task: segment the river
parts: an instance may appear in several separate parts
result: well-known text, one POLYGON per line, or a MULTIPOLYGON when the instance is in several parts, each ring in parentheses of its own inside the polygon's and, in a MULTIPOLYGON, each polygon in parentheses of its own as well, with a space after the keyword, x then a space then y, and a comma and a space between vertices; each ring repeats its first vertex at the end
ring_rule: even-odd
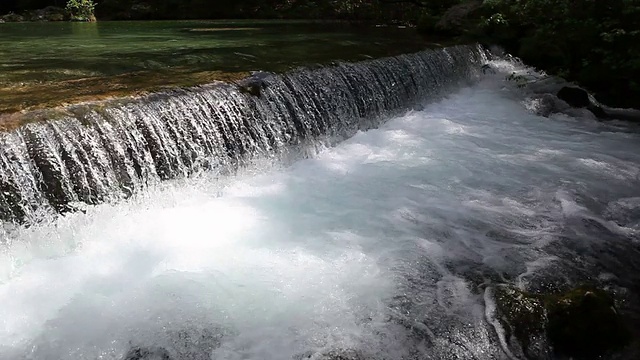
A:
POLYGON ((485 289, 503 281, 530 289, 546 289, 595 279, 618 292, 633 291, 640 279, 640 131, 622 122, 601 123, 591 119, 554 115, 548 119, 528 112, 523 92, 504 78, 522 65, 498 62, 501 72, 452 89, 383 118, 374 128, 362 130, 342 142, 319 142, 291 161, 259 156, 231 175, 208 171, 189 178, 157 182, 126 200, 91 206, 29 226, 4 227, 6 244, 0 259, 0 359, 123 359, 132 348, 147 351, 148 359, 321 359, 321 353, 352 352, 374 359, 508 359, 497 332, 487 318, 485 289))

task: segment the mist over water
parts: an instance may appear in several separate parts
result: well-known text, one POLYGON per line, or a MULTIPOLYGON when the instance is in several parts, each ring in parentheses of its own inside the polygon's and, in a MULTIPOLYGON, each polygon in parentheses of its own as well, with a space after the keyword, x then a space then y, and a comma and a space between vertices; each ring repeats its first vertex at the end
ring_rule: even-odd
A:
POLYGON ((124 202, 85 207, 85 211, 67 214, 50 223, 3 229, 6 244, 0 258, 0 359, 122 359, 133 346, 169 352, 173 359, 269 359, 314 358, 337 349, 353 349, 376 359, 508 359, 486 314, 484 288, 505 280, 530 289, 555 287, 595 278, 618 291, 633 290, 640 268, 640 132, 622 123, 604 123, 558 115, 547 119, 527 112, 523 95, 502 81, 504 74, 497 74, 421 108, 390 119, 378 128, 359 133, 342 143, 287 166, 259 163, 229 178, 206 174, 187 180, 162 182, 124 202))

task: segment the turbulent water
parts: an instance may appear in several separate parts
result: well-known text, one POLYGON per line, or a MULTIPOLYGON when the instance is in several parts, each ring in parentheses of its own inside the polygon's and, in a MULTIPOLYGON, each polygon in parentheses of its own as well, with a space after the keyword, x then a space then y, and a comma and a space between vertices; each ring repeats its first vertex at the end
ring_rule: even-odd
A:
MULTIPOLYGON (((640 130, 621 123, 602 124, 590 119, 556 115, 546 119, 530 113, 523 93, 503 80, 517 65, 501 62, 495 65, 504 71, 457 90, 437 101, 423 96, 425 105, 381 119, 376 111, 369 113, 372 128, 333 146, 324 141, 301 144, 294 151, 306 150, 306 158, 281 166, 280 160, 256 155, 239 173, 223 175, 214 169, 189 178, 150 183, 127 200, 96 205, 29 226, 4 226, 5 244, 0 260, 0 359, 139 359, 219 359, 322 359, 332 353, 376 359, 507 359, 519 356, 516 350, 505 347, 485 305, 492 303, 484 290, 505 281, 530 289, 559 287, 591 279, 631 299, 638 292, 640 262, 640 130)), ((335 115, 313 124, 328 124, 355 117, 335 108, 312 116, 335 115)), ((387 99, 363 95, 361 106, 382 106, 387 99)), ((49 126, 51 138, 74 132, 49 126)), ((164 175, 184 170, 167 162, 164 175)), ((238 144, 241 150, 257 146, 255 142, 238 144)), ((384 107, 400 109, 410 101, 384 107)), ((322 99, 321 84, 312 95, 322 99)), ((133 180, 135 171, 130 163, 127 172, 133 180)))

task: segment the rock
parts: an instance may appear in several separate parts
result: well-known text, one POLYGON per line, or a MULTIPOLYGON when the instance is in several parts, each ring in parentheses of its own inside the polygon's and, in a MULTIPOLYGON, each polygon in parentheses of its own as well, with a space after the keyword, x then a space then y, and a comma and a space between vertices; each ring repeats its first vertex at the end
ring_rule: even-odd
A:
POLYGON ((25 21, 24 17, 20 15, 13 13, 8 13, 0 18, 1 19, 5 22, 21 22, 25 21))
POLYGON ((574 108, 586 108, 594 114, 597 118, 606 119, 607 115, 600 104, 583 88, 566 86, 560 89, 557 94, 558 98, 564 101, 574 108))
POLYGON ((333 350, 319 358, 325 360, 365 360, 365 357, 359 352, 355 350, 333 350))
POLYGON ((640 122, 640 110, 634 109, 623 109, 603 107, 603 111, 608 119, 614 119, 633 122, 640 122))
POLYGON ((3 19, 9 16, 13 17, 10 21, 38 21, 42 22, 51 21, 63 21, 69 18, 69 13, 63 8, 58 7, 54 6, 49 6, 42 9, 39 9, 27 12, 23 15, 9 14, 4 16, 3 19))
POLYGON ((508 286, 499 286, 495 288, 495 296, 496 310, 497 317, 505 331, 506 340, 510 342, 510 347, 514 349, 519 348, 524 355, 528 358, 545 358, 548 351, 547 341, 545 331, 545 327, 547 320, 544 304, 541 299, 516 288, 508 286))
POLYGON ((256 72, 249 77, 238 82, 236 84, 240 92, 248 94, 253 96, 260 97, 262 90, 266 88, 268 84, 267 84, 266 80, 271 74, 264 72, 256 72))
POLYGON ((63 21, 69 18, 70 16, 69 12, 63 8, 53 6, 49 6, 37 11, 42 20, 47 21, 63 21))
POLYGON ((620 314, 616 311, 613 298, 605 291, 591 287, 582 286, 560 294, 544 295, 532 294, 507 285, 496 286, 494 296, 497 318, 505 329, 507 340, 512 342, 511 347, 514 348, 513 339, 517 340, 526 358, 548 358, 549 347, 559 356, 577 359, 595 359, 621 349, 631 342, 631 333, 620 314))
POLYGON ((216 328, 186 328, 175 331, 169 331, 161 346, 134 346, 127 352, 122 360, 180 360, 184 359, 193 360, 212 360, 211 355, 216 348, 220 347, 224 331, 216 328))
POLYGON ((52 14, 48 17, 48 21, 63 21, 65 20, 65 16, 61 14, 52 14))
POLYGON ((367 358, 360 352, 356 350, 350 349, 337 349, 322 353, 318 353, 310 352, 294 357, 295 360, 366 360, 367 358))
POLYGON ((169 347, 176 356, 177 359, 202 360, 213 360, 211 355, 216 348, 220 347, 223 334, 223 332, 218 329, 183 329, 183 330, 172 332, 170 336, 171 341, 169 347))
POLYGON ((616 310, 613 298, 604 291, 590 287, 580 287, 563 294, 547 297, 544 302, 548 312, 547 333, 554 350, 557 354, 580 359, 596 359, 608 353, 622 348, 631 341, 631 333, 616 310))
POLYGON ((140 347, 134 347, 127 352, 122 360, 173 360, 172 358, 166 349, 159 347, 152 348, 140 347))
POLYGON ((537 94, 530 97, 525 100, 525 106, 529 111, 534 113, 540 116, 548 117, 553 114, 561 112, 565 110, 570 106, 563 101, 562 101, 555 96, 551 94, 537 94))
POLYGON ((571 106, 575 107, 580 108, 588 107, 591 103, 589 97, 589 93, 585 90, 577 87, 573 87, 565 86, 558 91, 557 96, 566 102, 571 106))
POLYGON ((144 19, 151 18, 153 14, 153 7, 149 3, 145 2, 134 2, 131 7, 129 13, 131 18, 136 19, 144 19))
POLYGON ((482 7, 483 1, 475 0, 471 0, 456 5, 450 8, 446 11, 435 25, 435 30, 442 33, 453 34, 465 33, 465 24, 472 14, 482 7))

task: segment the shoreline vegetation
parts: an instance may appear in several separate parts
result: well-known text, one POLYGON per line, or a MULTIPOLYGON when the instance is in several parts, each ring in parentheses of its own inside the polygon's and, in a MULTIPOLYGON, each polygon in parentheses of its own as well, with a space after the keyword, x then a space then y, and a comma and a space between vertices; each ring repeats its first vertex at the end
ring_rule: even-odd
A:
POLYGON ((561 77, 591 91, 598 101, 612 107, 640 108, 640 5, 640 0, 612 0, 604 2, 585 0, 524 0, 515 2, 506 0, 378 0, 367 2, 352 0, 243 0, 217 3, 201 0, 163 0, 155 1, 133 0, 105 0, 95 3, 91 0, 9 0, 0 6, 0 13, 9 12, 0 18, 0 22, 33 21, 156 20, 215 19, 271 19, 332 20, 370 26, 400 26, 415 27, 421 34, 448 38, 454 43, 478 42, 485 45, 499 45, 528 64, 555 76, 561 77))

